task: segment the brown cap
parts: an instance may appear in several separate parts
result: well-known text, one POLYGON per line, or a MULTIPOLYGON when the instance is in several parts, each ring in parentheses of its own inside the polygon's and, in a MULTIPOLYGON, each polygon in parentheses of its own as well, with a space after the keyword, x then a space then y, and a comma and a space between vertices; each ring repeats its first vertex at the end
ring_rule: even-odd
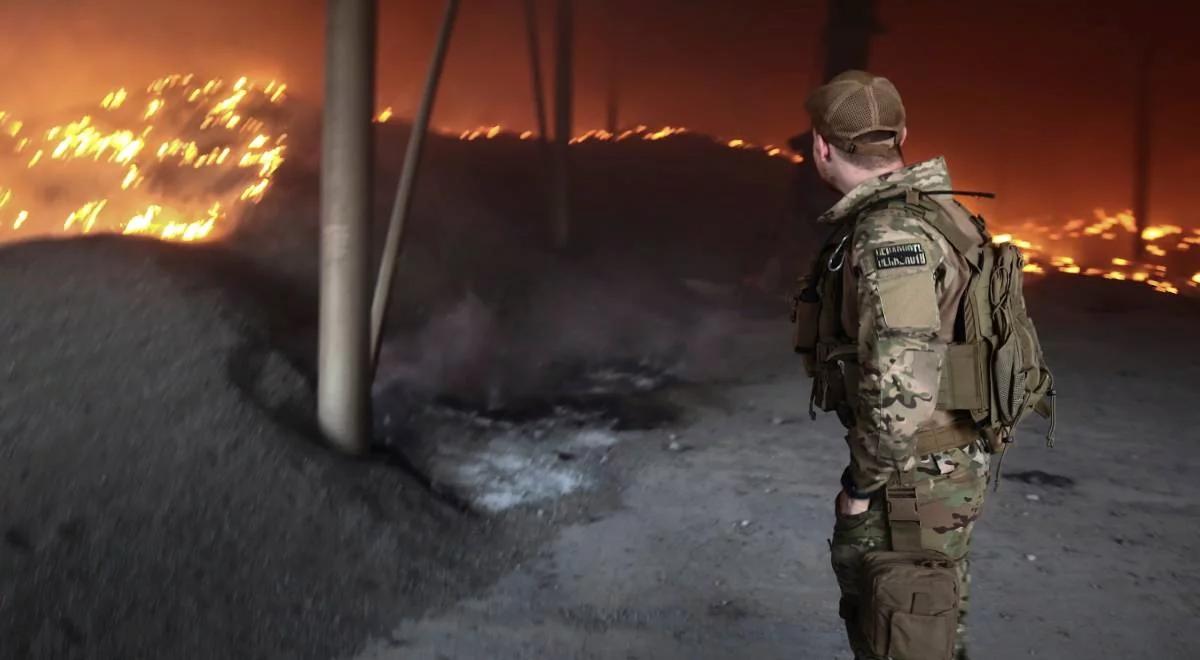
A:
POLYGON ((905 110, 898 91, 889 80, 863 71, 850 70, 840 74, 811 93, 806 102, 806 108, 812 119, 814 128, 827 141, 842 150, 850 153, 885 154, 898 145, 906 120, 905 110), (882 142, 870 142, 858 139, 867 134, 882 131, 891 132, 893 137, 882 142))

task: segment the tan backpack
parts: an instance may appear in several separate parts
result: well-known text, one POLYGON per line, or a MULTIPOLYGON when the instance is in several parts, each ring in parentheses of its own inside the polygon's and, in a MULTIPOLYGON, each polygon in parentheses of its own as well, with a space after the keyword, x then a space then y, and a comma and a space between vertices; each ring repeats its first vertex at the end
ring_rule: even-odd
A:
POLYGON ((1034 411, 1051 422, 1047 435, 1047 445, 1052 447, 1055 428, 1055 392, 1053 376, 1047 365, 1035 326, 1028 313, 1023 290, 1024 256, 1012 242, 994 243, 982 217, 973 214, 952 198, 941 200, 935 197, 956 194, 985 195, 950 191, 920 191, 904 189, 902 203, 910 212, 920 213, 927 223, 944 236, 971 267, 971 275, 959 316, 961 334, 949 346, 939 389, 938 408, 969 411, 994 453, 1002 453, 1015 439, 1016 426, 1034 411), (962 225, 974 226, 978 233, 972 237, 961 230, 962 225))

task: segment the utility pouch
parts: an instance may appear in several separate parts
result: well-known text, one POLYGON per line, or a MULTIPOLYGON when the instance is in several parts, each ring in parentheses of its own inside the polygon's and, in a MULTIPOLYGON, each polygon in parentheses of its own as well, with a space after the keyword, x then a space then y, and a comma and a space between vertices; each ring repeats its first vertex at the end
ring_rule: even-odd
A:
POLYGON ((818 409, 825 412, 836 412, 842 405, 847 403, 845 374, 841 363, 837 361, 816 362, 813 386, 813 405, 818 409))
POLYGON ((863 562, 864 600, 860 608, 860 625, 873 655, 898 660, 951 660, 956 636, 959 606, 959 587, 953 561, 935 551, 902 552, 876 551, 866 555, 863 562))
MULTIPOLYGON (((857 344, 838 344, 818 343, 815 350, 815 370, 812 397, 813 407, 826 412, 837 412, 841 418, 851 410, 852 401, 856 398, 859 378, 859 370, 857 360, 857 344)), ((844 418, 843 423, 850 425, 844 418)))
POLYGON ((793 344, 795 352, 803 356, 808 376, 815 376, 815 353, 818 340, 819 328, 820 298, 812 278, 806 276, 799 278, 793 299, 791 319, 794 327, 793 344))
POLYGON ((960 597, 960 586, 954 561, 940 552, 922 549, 920 542, 920 520, 914 489, 889 487, 887 491, 888 523, 892 533, 892 551, 872 551, 864 556, 860 588, 863 599, 858 612, 858 625, 873 655, 898 660, 951 660, 956 639, 960 597))

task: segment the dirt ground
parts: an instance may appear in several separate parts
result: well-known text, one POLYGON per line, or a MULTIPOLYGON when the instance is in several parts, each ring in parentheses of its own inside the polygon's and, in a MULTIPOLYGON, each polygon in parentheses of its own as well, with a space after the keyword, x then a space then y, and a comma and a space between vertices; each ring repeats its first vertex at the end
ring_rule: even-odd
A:
MULTIPOLYGON (((662 153, 698 165, 662 186, 657 173, 673 171, 633 144, 623 157, 655 183, 610 196, 608 173, 627 171, 621 162, 596 161, 589 218, 607 247, 585 260, 546 257, 504 228, 525 221, 526 203, 496 192, 508 184, 463 151, 461 176, 430 177, 424 225, 415 223, 397 308, 375 403, 378 447, 366 461, 346 461, 323 450, 311 420, 316 204, 287 194, 227 247, 186 249, 114 238, 14 245, 0 251, 0 660, 15 658, 481 658, 846 658, 827 546, 845 447, 834 419, 807 419, 808 387, 789 348, 785 309, 778 301, 751 306, 729 296, 748 245, 780 240, 748 223, 736 241, 728 238, 729 217, 779 217, 787 168, 705 142, 662 153), (438 182, 469 182, 478 195, 438 195, 438 182), (694 180, 724 181, 735 172, 737 185, 697 187, 694 180), (670 232, 650 221, 670 208, 670 232), (475 198, 512 204, 499 211, 475 198)), ((1061 392, 1058 449, 1046 450, 1035 427, 1005 462, 1000 491, 991 493, 974 547, 973 646, 977 660, 1200 657, 1200 558, 1200 481, 1200 357, 1195 348, 1200 309, 1194 297, 1158 295, 1144 286, 1060 275, 1031 284, 1028 292, 1061 392)), ((513 161, 498 151, 491 168, 513 161)))
MULTIPOLYGON (((826 544, 833 520, 832 503, 845 454, 840 428, 830 418, 812 422, 804 415, 808 389, 785 345, 779 321, 743 321, 726 380, 673 387, 670 394, 687 414, 671 428, 616 433, 597 464, 612 488, 594 490, 596 499, 617 494, 602 512, 565 526, 540 552, 479 595, 419 619, 399 621, 390 639, 372 641, 359 660, 510 658, 846 658, 826 544)), ((1200 651, 1200 635, 1193 623, 1200 610, 1200 502, 1195 472, 1200 466, 1200 361, 1193 345, 1200 316, 1194 303, 1130 287, 1064 278, 1034 285, 1031 300, 1059 381, 1061 415, 1056 449, 1046 450, 1035 425, 1006 459, 999 492, 992 492, 974 544, 972 657, 990 660, 1021 658, 1195 658, 1200 651)), ((553 525, 556 507, 553 499, 524 506, 553 525)))

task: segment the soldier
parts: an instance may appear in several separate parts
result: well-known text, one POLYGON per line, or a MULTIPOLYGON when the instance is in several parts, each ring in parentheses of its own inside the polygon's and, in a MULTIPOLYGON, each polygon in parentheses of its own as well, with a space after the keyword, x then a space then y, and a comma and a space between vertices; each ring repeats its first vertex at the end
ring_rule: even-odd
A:
POLYGON ((864 555, 896 549, 899 523, 915 521, 886 513, 897 510, 889 487, 914 497, 920 525, 904 529, 924 549, 943 553, 953 565, 958 581, 957 634, 948 623, 944 657, 966 658, 964 630, 970 540, 989 479, 989 452, 968 411, 947 410, 937 404, 948 345, 954 339, 972 268, 952 242, 944 225, 929 222, 929 208, 978 242, 985 241, 985 231, 946 194, 952 186, 942 157, 906 166, 901 149, 906 137, 905 110, 895 86, 886 79, 860 71, 846 71, 812 93, 805 106, 813 122, 812 156, 823 181, 845 196, 818 219, 834 231, 797 305, 811 303, 810 322, 799 321, 797 345, 815 379, 812 405, 837 414, 848 430, 849 460, 835 504, 836 520, 831 545, 832 563, 842 595, 839 610, 857 660, 904 655, 876 650, 864 636, 864 555))

